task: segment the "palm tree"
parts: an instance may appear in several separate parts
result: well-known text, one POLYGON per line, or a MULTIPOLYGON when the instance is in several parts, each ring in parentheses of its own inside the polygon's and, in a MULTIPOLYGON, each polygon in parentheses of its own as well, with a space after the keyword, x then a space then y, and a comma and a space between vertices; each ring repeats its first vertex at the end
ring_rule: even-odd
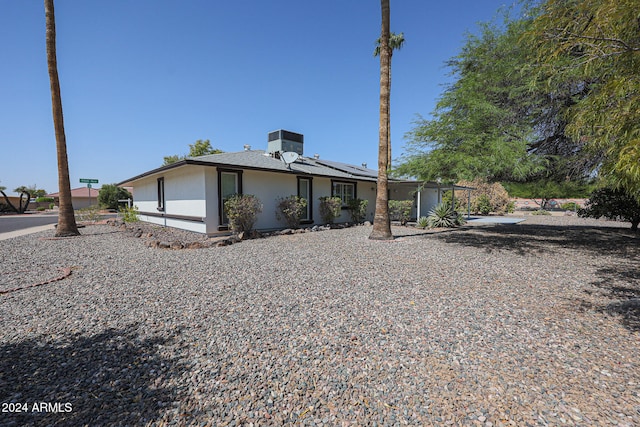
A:
POLYGON ((378 174, 375 211, 373 229, 368 239, 383 240, 390 240, 394 238, 391 232, 388 205, 388 174, 389 152, 388 148, 389 134, 390 78, 390 68, 391 50, 389 42, 390 34, 390 0, 381 0, 382 22, 380 44, 380 107, 379 132, 378 174))
MULTIPOLYGON (((393 51, 395 50, 399 50, 403 47, 405 40, 404 33, 397 34, 392 32, 391 31, 389 39, 390 54, 389 63, 389 90, 390 92, 391 80, 391 66, 393 51)), ((388 170, 391 170, 391 163, 392 159, 391 152, 391 143, 390 139, 391 135, 390 126, 390 113, 389 116, 388 131, 389 139, 387 143, 388 157, 388 164, 387 166, 388 170)), ((376 46, 374 50, 374 57, 380 56, 380 37, 376 41, 376 46)))
POLYGON ((64 130, 63 113, 57 67, 56 46, 56 36, 54 6, 53 0, 44 0, 46 27, 46 41, 47 61, 50 81, 52 104, 52 110, 56 141, 58 169, 59 197, 59 211, 58 224, 55 235, 57 237, 76 236, 80 234, 76 223, 72 203, 65 134, 64 130))

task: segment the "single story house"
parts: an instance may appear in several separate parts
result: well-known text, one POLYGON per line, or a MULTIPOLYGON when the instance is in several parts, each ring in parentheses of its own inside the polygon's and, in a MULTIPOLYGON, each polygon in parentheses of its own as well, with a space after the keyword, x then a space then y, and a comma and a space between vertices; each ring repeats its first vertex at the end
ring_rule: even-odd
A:
MULTIPOLYGON (((368 169, 365 165, 357 166, 320 159, 317 155, 310 157, 303 156, 303 135, 284 130, 269 133, 267 150, 253 150, 246 144, 243 151, 192 157, 154 169, 123 181, 117 185, 133 188, 133 197, 142 221, 213 235, 228 230, 228 222, 223 207, 225 199, 235 194, 252 194, 259 198, 263 206, 255 227, 259 230, 280 229, 286 225, 276 219, 277 199, 294 195, 305 198, 308 204, 302 223, 308 225, 321 224, 318 198, 325 196, 336 196, 341 198, 345 206, 349 200, 357 198, 368 200, 366 219, 372 221, 375 208, 377 170, 368 169)), ((390 199, 399 200, 414 199, 413 217, 423 216, 441 200, 441 192, 448 188, 413 181, 389 180, 390 199)), ((348 211, 344 209, 336 222, 349 222, 350 218, 348 211)))
MULTIPOLYGON (((71 189, 71 193, 73 209, 77 210, 85 208, 96 205, 98 205, 97 197, 100 189, 83 187, 71 189)), ((59 192, 48 194, 47 193, 46 197, 54 198, 54 203, 59 207, 59 192)))

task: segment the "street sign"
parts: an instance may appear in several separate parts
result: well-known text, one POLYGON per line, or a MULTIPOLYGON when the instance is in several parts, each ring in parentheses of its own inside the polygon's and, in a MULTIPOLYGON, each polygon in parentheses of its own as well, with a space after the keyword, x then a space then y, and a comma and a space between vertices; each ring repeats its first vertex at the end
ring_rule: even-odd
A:
POLYGON ((97 183, 99 182, 98 179, 82 179, 82 178, 78 181, 81 183, 97 183))

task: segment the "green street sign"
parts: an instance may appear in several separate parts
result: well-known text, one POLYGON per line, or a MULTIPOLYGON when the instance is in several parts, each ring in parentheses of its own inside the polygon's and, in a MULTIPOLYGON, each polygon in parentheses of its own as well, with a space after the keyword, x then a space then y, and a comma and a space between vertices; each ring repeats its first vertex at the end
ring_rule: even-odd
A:
POLYGON ((98 179, 82 179, 82 178, 78 181, 81 183, 97 183, 99 182, 98 179))

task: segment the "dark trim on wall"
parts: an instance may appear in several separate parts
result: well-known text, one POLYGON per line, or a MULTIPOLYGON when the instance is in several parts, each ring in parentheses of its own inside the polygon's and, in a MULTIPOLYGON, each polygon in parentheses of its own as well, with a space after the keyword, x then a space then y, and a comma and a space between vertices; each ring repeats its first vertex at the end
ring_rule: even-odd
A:
POLYGON ((204 223, 206 218, 185 215, 171 214, 151 212, 140 212, 137 214, 144 215, 154 217, 159 217, 169 219, 183 220, 204 223))

